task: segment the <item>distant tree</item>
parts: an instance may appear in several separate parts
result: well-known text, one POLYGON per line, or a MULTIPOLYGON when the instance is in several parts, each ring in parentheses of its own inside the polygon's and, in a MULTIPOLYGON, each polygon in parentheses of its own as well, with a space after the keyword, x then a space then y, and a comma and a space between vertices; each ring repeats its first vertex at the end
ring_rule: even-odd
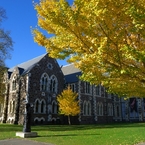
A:
POLYGON ((58 95, 57 99, 59 107, 59 113, 61 114, 65 114, 63 115, 68 116, 68 121, 69 125, 71 124, 70 117, 71 116, 75 116, 79 114, 80 112, 80 108, 78 102, 79 104, 78 98, 77 100, 78 95, 77 93, 72 91, 70 87, 66 88, 68 89, 63 90, 63 92, 59 95, 58 95))
POLYGON ((3 103, 4 99, 5 85, 3 77, 4 77, 4 73, 6 69, 4 67, 0 66, 0 103, 3 103))
POLYGON ((107 88, 111 92, 130 97, 134 96, 145 97, 145 28, 145 0, 84 0, 75 0, 71 7, 67 1, 68 0, 40 0, 40 3, 35 5, 38 15, 38 25, 52 35, 48 37, 39 29, 34 29, 34 41, 40 45, 45 47, 51 57, 62 59, 69 58, 68 62, 74 62, 77 67, 81 70, 83 74, 82 79, 96 85, 101 84, 107 88))
POLYGON ((4 9, 0 7, 0 103, 3 99, 5 90, 5 85, 3 81, 3 79, 5 68, 5 60, 8 58, 10 58, 10 50, 12 50, 13 43, 11 37, 10 38, 10 33, 9 31, 5 31, 1 26, 3 20, 6 19, 6 13, 4 9))

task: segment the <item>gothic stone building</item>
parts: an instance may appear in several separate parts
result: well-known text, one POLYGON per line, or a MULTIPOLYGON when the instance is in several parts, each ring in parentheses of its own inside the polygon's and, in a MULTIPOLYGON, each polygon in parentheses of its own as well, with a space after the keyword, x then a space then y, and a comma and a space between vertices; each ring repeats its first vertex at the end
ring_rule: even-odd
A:
POLYGON ((124 100, 123 98, 119 98, 115 95, 106 93, 105 88, 100 85, 96 86, 95 85, 91 85, 87 82, 80 81, 78 77, 81 73, 80 69, 75 68, 73 64, 68 65, 60 67, 55 59, 48 57, 48 53, 40 56, 9 69, 5 75, 6 91, 4 104, 0 104, 0 122, 7 123, 19 124, 23 124, 24 120, 25 107, 24 102, 27 101, 31 104, 32 108, 31 119, 32 124, 51 124, 58 123, 65 124, 66 120, 64 116, 60 116, 58 113, 58 105, 56 100, 56 96, 62 92, 66 85, 70 85, 73 91, 78 93, 79 104, 81 108, 80 114, 72 119, 73 123, 82 124, 108 123, 114 122, 129 121, 145 121, 145 116, 144 99, 141 99, 134 97, 128 100, 124 100))

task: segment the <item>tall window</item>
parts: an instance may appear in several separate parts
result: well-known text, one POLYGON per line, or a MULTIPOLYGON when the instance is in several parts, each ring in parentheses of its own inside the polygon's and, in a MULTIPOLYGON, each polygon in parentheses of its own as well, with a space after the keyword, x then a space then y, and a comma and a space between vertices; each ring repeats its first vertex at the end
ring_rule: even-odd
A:
POLYGON ((41 100, 41 101, 38 99, 35 100, 34 111, 36 113, 45 113, 46 111, 46 104, 45 100, 41 100))
POLYGON ((70 84, 70 87, 73 92, 75 92, 75 84, 73 83, 74 84, 70 84))
POLYGON ((85 85, 85 90, 87 94, 90 94, 90 83, 86 82, 85 85))
POLYGON ((103 104, 101 102, 100 107, 100 115, 103 116, 103 104))
POLYGON ((116 106, 116 114, 118 118, 120 115, 119 110, 119 106, 116 106))
POLYGON ((95 87, 96 89, 96 95, 98 95, 99 97, 100 93, 100 85, 99 85, 95 87))
POLYGON ((15 101, 13 101, 12 105, 13 107, 12 111, 14 114, 15 111, 15 106, 16 108, 15 103, 15 101))
POLYGON ((87 105, 86 101, 84 101, 83 108, 83 114, 86 115, 87 115, 87 105))
POLYGON ((36 99, 34 107, 34 111, 35 113, 39 113, 39 108, 40 104, 38 99, 37 101, 36 99))
POLYGON ((100 105, 101 104, 97 103, 97 115, 99 115, 100 109, 100 105))
POLYGON ((50 82, 50 91, 53 92, 57 93, 57 84, 58 86, 57 78, 53 75, 52 77, 51 75, 50 82))
POLYGON ((46 104, 45 100, 42 100, 41 103, 41 113, 45 113, 46 111, 46 104))
POLYGON ((48 89, 48 76, 45 72, 44 74, 42 74, 40 82, 40 90, 45 91, 49 90, 48 89))
POLYGON ((108 116, 113 116, 113 108, 112 104, 108 103, 108 116))
POLYGON ((58 107, 56 101, 53 101, 52 104, 52 112, 53 114, 57 114, 58 107))
POLYGON ((12 91, 16 90, 17 81, 16 76, 12 79, 12 91))
POLYGON ((99 116, 103 116, 103 104, 101 103, 97 103, 97 113, 99 116))
POLYGON ((88 116, 91 115, 91 102, 89 101, 84 101, 83 108, 83 114, 87 116, 88 114, 88 116))

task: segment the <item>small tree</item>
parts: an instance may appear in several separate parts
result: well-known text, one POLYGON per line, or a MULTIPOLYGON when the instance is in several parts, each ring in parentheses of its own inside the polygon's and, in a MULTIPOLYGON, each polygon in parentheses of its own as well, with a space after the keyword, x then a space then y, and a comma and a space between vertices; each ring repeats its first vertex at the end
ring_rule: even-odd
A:
POLYGON ((58 95, 57 99, 59 106, 59 112, 60 114, 64 114, 64 115, 68 116, 68 121, 69 125, 71 124, 70 117, 71 116, 75 116, 79 114, 80 112, 80 108, 78 103, 80 102, 77 100, 78 95, 77 93, 72 91, 70 87, 66 88, 68 89, 63 90, 63 92, 59 95, 58 95))

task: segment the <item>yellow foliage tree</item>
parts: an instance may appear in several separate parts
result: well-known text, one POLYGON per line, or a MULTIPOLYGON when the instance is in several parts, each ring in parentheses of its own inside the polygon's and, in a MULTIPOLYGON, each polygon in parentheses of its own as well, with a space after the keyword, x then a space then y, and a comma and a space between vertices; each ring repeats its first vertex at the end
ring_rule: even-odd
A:
POLYGON ((40 0, 41 3, 35 4, 35 8, 38 14, 38 25, 43 29, 47 31, 52 37, 45 36, 39 29, 33 29, 34 39, 39 45, 44 46, 47 50, 50 56, 56 58, 63 59, 69 56, 68 62, 72 62, 81 70, 83 74, 81 78, 85 81, 88 81, 93 84, 101 84, 108 88, 108 91, 129 97, 134 96, 145 97, 145 28, 145 0, 75 0, 71 7, 66 0, 40 0))
POLYGON ((77 93, 72 91, 70 87, 66 88, 68 89, 63 90, 63 92, 59 95, 58 95, 57 99, 59 107, 59 112, 60 114, 64 114, 64 115, 68 116, 68 121, 69 125, 71 124, 70 117, 71 116, 75 116, 79 114, 80 112, 79 101, 77 99, 78 95, 77 93))

